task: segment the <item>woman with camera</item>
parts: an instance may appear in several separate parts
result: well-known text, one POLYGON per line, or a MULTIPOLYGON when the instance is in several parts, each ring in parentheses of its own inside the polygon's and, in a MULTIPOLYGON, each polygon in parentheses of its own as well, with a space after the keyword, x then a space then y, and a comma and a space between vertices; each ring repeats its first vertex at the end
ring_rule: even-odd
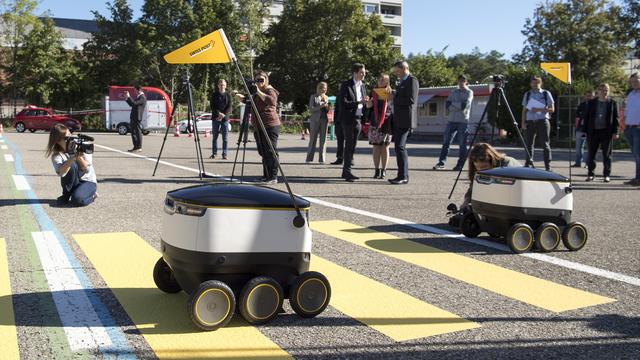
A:
POLYGON ((97 186, 96 175, 92 163, 92 155, 78 152, 71 155, 66 153, 67 145, 67 137, 72 136, 70 131, 64 124, 56 124, 51 130, 45 154, 45 157, 50 157, 55 171, 61 178, 62 196, 58 197, 58 202, 64 204, 71 204, 75 206, 86 206, 93 202, 97 196, 96 190, 97 186))
POLYGON ((368 116, 370 125, 368 133, 369 144, 373 145, 373 160, 375 168, 374 179, 384 179, 386 176, 386 168, 388 163, 389 153, 389 148, 391 140, 392 126, 392 118, 393 110, 391 101, 387 101, 392 93, 389 76, 386 74, 381 74, 378 79, 377 86, 373 91, 371 99, 366 105, 368 109, 368 116))
POLYGON ((307 164, 312 162, 315 154, 317 139, 319 135, 319 163, 324 163, 326 154, 326 139, 328 124, 328 114, 330 107, 329 108, 328 96, 326 95, 328 86, 326 82, 320 82, 317 86, 315 94, 311 95, 309 102, 309 109, 311 113, 310 120, 310 134, 306 160, 307 164))
MULTIPOLYGON (((278 96, 279 92, 269 84, 269 79, 267 74, 262 71, 258 71, 254 77, 255 85, 254 89, 251 89, 253 101, 260 116, 253 120, 254 134, 258 151, 262 158, 263 174, 262 182, 268 184, 276 184, 278 173, 278 162, 277 143, 279 136, 280 122, 277 111, 278 96), (258 121, 261 121, 265 128, 268 137, 273 147, 275 154, 272 151, 258 121)), ((246 99, 245 95, 235 94, 242 100, 246 99)))

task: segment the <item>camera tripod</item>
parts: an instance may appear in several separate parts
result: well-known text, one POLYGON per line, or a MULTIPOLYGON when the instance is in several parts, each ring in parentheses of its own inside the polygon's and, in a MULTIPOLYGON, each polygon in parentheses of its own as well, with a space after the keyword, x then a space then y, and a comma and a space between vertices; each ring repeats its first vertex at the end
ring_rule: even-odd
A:
MULTIPOLYGON (((475 132, 473 136, 469 147, 471 148, 475 143, 488 111, 492 103, 496 103, 496 114, 501 106, 503 103, 507 110, 513 126, 524 149, 527 157, 527 163, 530 163, 534 167, 533 163, 532 154, 531 154, 510 106, 503 90, 504 81, 501 76, 498 75, 493 77, 494 87, 491 92, 490 97, 477 124, 475 132)), ((463 169, 468 157, 463 160, 463 162, 458 172, 457 176, 448 198, 450 200, 459 181, 463 169)), ((492 128, 496 128, 494 124, 492 128)))
POLYGON ((233 181, 240 151, 241 144, 243 145, 242 154, 242 159, 240 177, 240 183, 243 183, 244 177, 244 171, 246 155, 246 148, 248 141, 249 126, 251 115, 251 104, 252 100, 249 96, 246 98, 244 112, 239 129, 239 133, 237 143, 237 147, 233 166, 230 180, 233 181))
MULTIPOLYGON (((187 117, 188 121, 187 126, 187 132, 193 124, 194 140, 199 176, 200 180, 208 176, 206 173, 204 166, 204 161, 200 141, 193 103, 193 92, 188 69, 187 69, 183 78, 183 85, 187 92, 188 96, 187 117)), ((161 156, 163 152, 169 131, 170 126, 166 126, 166 129, 164 137, 156 162, 152 176, 155 176, 161 156)), ((171 115, 171 119, 173 120, 177 106, 174 106, 171 115)), ((176 121, 176 127, 178 126, 176 121)))

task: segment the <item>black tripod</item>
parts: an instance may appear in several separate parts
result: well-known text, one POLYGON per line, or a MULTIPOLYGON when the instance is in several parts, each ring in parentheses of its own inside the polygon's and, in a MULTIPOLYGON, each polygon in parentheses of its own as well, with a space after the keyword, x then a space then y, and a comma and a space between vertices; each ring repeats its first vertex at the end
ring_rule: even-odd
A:
MULTIPOLYGON (((484 121, 488 111, 492 103, 496 103, 496 114, 499 110, 499 107, 504 104, 512 121, 512 125, 522 144, 527 157, 527 162, 533 165, 533 160, 523 136, 520 130, 517 122, 511 108, 505 95, 503 87, 504 83, 502 76, 498 75, 494 76, 493 75, 494 87, 491 92, 490 98, 485 107, 476 128, 474 135, 470 144, 471 148, 476 140, 484 121)), ((458 183, 465 163, 467 159, 465 158, 463 163, 459 170, 453 186, 448 198, 450 200, 458 183)), ((493 132, 491 136, 493 137, 493 132)))
POLYGON ((242 156, 242 160, 240 178, 240 183, 243 183, 244 175, 244 171, 246 155, 246 148, 248 140, 249 125, 251 114, 252 105, 251 104, 252 100, 250 96, 246 97, 244 112, 241 123, 239 128, 239 132, 235 157, 231 177, 231 181, 233 181, 238 158, 240 151, 240 147, 243 143, 242 156))
MULTIPOLYGON (((188 113, 187 117, 188 121, 187 125, 188 132, 191 127, 193 123, 194 141, 198 166, 199 178, 202 179, 208 176, 205 171, 201 145, 198 131, 197 122, 195 118, 195 112, 193 104, 193 95, 189 72, 187 69, 183 78, 183 85, 186 88, 188 96, 188 105, 187 107, 188 113)), ((167 126, 162 144, 157 159, 152 176, 155 176, 161 156, 165 146, 170 127, 167 126)), ((174 106, 171 116, 171 119, 173 119, 177 106, 174 106)))

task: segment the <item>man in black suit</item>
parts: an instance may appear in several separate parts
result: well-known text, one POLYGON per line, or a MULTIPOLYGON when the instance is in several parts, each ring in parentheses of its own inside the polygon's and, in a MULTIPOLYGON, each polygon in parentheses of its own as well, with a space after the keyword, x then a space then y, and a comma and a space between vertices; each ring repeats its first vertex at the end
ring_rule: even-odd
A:
POLYGON ((342 178, 349 182, 353 182, 359 178, 352 174, 352 169, 353 159, 358 138, 361 128, 361 121, 364 117, 365 103, 369 100, 363 80, 366 74, 365 65, 357 63, 352 66, 352 79, 342 82, 337 100, 339 111, 340 122, 342 127, 345 142, 344 146, 342 178))
POLYGON ((419 88, 418 80, 409 73, 409 64, 405 61, 395 62, 393 71, 397 78, 401 81, 397 88, 393 98, 394 107, 393 130, 393 138, 395 145, 395 151, 397 160, 398 172, 397 177, 388 181, 395 185, 407 184, 409 180, 408 169, 408 154, 406 148, 407 139, 412 130, 417 127, 417 99, 419 88))
POLYGON ((138 84, 134 87, 137 93, 135 98, 131 97, 130 93, 126 90, 125 95, 127 104, 131 106, 130 119, 130 128, 133 145, 133 149, 127 150, 130 152, 142 152, 142 137, 141 122, 142 122, 146 105, 146 97, 142 90, 141 86, 138 84))

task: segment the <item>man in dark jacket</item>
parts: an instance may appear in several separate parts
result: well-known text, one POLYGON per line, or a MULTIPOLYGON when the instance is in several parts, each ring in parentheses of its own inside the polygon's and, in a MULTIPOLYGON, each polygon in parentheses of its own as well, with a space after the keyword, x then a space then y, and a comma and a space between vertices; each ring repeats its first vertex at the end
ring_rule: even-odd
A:
POLYGON ((364 117, 365 103, 369 100, 363 80, 366 74, 365 65, 357 63, 352 66, 352 78, 346 81, 341 84, 339 94, 337 98, 340 120, 345 141, 344 148, 342 178, 349 182, 353 182, 359 178, 352 173, 352 165, 358 137, 361 129, 361 121, 364 117))
POLYGON ((217 142, 218 136, 221 132, 223 141, 222 152, 223 161, 227 159, 228 145, 228 136, 229 116, 231 112, 232 104, 232 99, 230 94, 226 91, 227 83, 225 79, 220 79, 215 90, 210 99, 212 126, 212 152, 211 159, 215 159, 217 155, 217 142))
POLYGON ((417 121, 418 117, 417 110, 417 100, 419 88, 419 83, 417 79, 410 74, 408 62, 404 61, 399 61, 394 66, 394 73, 400 82, 393 97, 394 110, 393 127, 393 139, 395 146, 395 150, 397 161, 398 173, 396 178, 388 180, 390 183, 396 185, 407 184, 409 180, 408 167, 408 155, 406 147, 407 140, 411 131, 417 127, 417 121))
POLYGON ((131 106, 130 119, 130 128, 133 145, 133 149, 127 150, 130 152, 141 152, 142 148, 142 133, 141 124, 145 110, 146 104, 146 97, 142 90, 142 88, 139 84, 134 87, 136 91, 136 95, 135 99, 131 97, 130 93, 127 90, 125 93, 127 105, 131 106))
POLYGON ((585 126, 589 151, 588 174, 586 181, 594 181, 594 171, 596 167, 595 159, 598 148, 602 148, 603 160, 603 170, 604 182, 610 182, 612 145, 614 138, 618 138, 619 116, 617 102, 609 97, 609 85, 605 83, 598 86, 598 97, 589 101, 588 108, 585 118, 585 126))

